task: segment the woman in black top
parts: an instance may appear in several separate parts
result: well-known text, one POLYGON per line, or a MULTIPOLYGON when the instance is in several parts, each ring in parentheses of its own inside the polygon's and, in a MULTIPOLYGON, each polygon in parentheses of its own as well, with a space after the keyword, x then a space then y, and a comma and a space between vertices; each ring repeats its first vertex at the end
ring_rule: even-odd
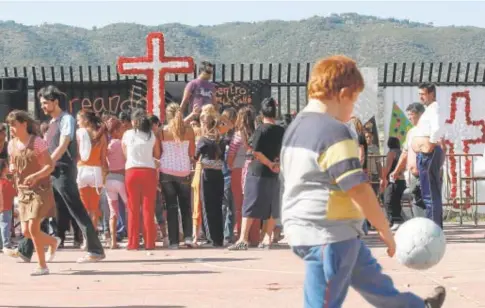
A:
POLYGON ((224 192, 224 179, 222 170, 224 162, 224 155, 225 145, 220 135, 217 120, 217 115, 209 112, 205 113, 203 112, 200 117, 201 123, 202 135, 197 144, 196 149, 195 160, 200 160, 202 169, 201 182, 202 222, 204 232, 207 240, 215 247, 222 247, 224 238, 223 229, 223 222, 222 207, 224 192))
POLYGON ((282 126, 276 124, 276 102, 271 98, 266 98, 261 105, 261 111, 263 118, 263 123, 258 126, 251 139, 250 146, 253 151, 254 158, 249 165, 244 190, 244 199, 242 209, 242 223, 241 234, 238 242, 228 248, 231 250, 248 250, 249 235, 252 223, 256 219, 267 220, 264 232, 265 236, 259 246, 261 248, 265 248, 271 245, 273 232, 275 225, 275 219, 278 219, 280 215, 279 197, 279 189, 280 189, 278 176, 279 170, 279 157, 282 145, 283 137, 285 130, 282 126))
POLYGON ((384 190, 384 203, 393 226, 391 230, 395 231, 403 221, 402 214, 401 216, 402 208, 401 201, 406 185, 403 173, 396 174, 394 178, 391 179, 389 175, 395 170, 401 153, 401 145, 399 139, 395 137, 389 137, 387 144, 389 149, 386 159, 386 163, 381 176, 381 190, 384 190))

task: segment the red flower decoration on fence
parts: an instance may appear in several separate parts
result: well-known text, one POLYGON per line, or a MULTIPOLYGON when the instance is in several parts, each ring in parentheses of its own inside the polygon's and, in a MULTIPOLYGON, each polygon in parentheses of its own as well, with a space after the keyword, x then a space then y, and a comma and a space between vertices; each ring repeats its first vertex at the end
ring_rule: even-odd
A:
MULTIPOLYGON (((451 124, 456 120, 457 102, 457 98, 465 98, 465 115, 466 125, 469 126, 480 127, 481 133, 482 133, 481 137, 473 139, 463 139, 463 153, 469 155, 470 145, 485 143, 485 120, 471 120, 471 101, 469 91, 464 91, 462 92, 456 92, 452 93, 451 98, 450 113, 449 117, 444 123, 451 124)), ((445 143, 447 145, 450 164, 451 186, 451 198, 453 201, 453 206, 457 209, 459 206, 456 199, 458 186, 457 164, 457 159, 455 155, 454 142, 446 138, 445 143)), ((472 159, 467 157, 465 160, 465 176, 471 176, 471 169, 472 159)), ((470 181, 466 181, 465 194, 467 200, 470 200, 471 194, 471 185, 470 181)), ((465 204, 466 208, 470 207, 469 201, 465 204)))

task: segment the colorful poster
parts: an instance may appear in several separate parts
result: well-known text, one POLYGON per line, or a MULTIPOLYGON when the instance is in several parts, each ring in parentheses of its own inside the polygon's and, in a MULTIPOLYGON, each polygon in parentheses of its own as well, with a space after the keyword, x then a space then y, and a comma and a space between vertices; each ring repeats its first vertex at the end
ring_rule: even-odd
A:
MULTIPOLYGON (((397 137, 400 141, 402 145, 406 139, 406 135, 409 129, 413 127, 411 123, 404 112, 400 108, 394 101, 393 105, 392 114, 389 129, 389 137, 397 137)), ((387 144, 387 139, 386 142, 387 144)))

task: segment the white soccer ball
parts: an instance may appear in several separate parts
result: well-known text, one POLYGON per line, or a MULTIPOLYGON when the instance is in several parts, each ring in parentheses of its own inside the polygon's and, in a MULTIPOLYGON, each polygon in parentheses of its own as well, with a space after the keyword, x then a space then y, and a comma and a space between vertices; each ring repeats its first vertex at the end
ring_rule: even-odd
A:
POLYGON ((438 264, 445 254, 446 246, 446 239, 443 231, 436 223, 429 219, 420 217, 416 217, 409 220, 400 226, 395 235, 396 249, 396 258, 400 263, 409 268, 417 270, 426 270, 438 264))

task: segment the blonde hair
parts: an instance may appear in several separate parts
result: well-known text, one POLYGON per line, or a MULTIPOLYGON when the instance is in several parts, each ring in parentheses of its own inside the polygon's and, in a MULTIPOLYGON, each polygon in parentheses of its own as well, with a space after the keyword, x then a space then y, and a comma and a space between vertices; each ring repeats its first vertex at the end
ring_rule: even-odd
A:
POLYGON ((201 123, 206 122, 202 125, 201 125, 201 129, 202 135, 210 139, 218 141, 220 137, 218 127, 220 114, 214 109, 216 108, 206 108, 206 110, 205 111, 203 107, 203 110, 200 116, 201 122, 201 123))
POLYGON ((168 124, 168 129, 172 135, 175 141, 181 141, 185 134, 186 129, 184 121, 182 112, 178 103, 170 103, 166 108, 166 113, 168 124))
POLYGON ((255 124, 254 113, 251 109, 247 107, 243 107, 238 111, 235 125, 235 129, 241 136, 244 142, 247 143, 249 139, 253 133, 255 129, 255 124))

